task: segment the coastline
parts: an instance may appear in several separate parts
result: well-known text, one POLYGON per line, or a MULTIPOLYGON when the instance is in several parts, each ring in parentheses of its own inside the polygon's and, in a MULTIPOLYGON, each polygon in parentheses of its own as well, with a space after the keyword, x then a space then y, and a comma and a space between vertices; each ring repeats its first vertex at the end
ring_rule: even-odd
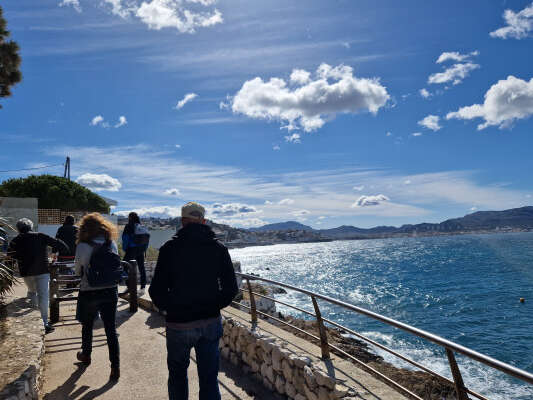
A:
POLYGON ((228 249, 236 249, 250 247, 265 246, 269 246, 281 244, 292 244, 315 243, 339 241, 366 240, 386 239, 407 238, 420 238, 431 237, 454 236, 477 235, 507 234, 514 233, 529 233, 533 232, 533 229, 529 228, 528 229, 498 230, 459 231, 457 232, 425 232, 414 234, 403 234, 381 235, 369 235, 353 237, 339 238, 325 238, 322 240, 288 241, 253 243, 224 243, 228 249))

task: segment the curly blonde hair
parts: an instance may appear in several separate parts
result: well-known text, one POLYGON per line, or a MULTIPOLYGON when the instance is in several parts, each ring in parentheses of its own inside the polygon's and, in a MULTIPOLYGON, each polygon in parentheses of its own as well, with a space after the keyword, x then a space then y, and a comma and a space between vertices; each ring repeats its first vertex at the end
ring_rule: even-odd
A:
POLYGON ((100 214, 95 212, 85 215, 81 220, 79 226, 79 231, 77 241, 77 243, 85 242, 87 243, 92 241, 99 236, 103 236, 107 240, 115 240, 118 235, 116 227, 112 223, 108 221, 100 214))

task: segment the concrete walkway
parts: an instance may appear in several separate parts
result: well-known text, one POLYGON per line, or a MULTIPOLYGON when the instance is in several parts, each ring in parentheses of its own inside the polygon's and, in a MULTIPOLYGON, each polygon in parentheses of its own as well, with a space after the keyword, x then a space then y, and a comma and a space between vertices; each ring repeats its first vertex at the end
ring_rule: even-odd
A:
MULTIPOLYGON (((167 390, 167 376, 164 319, 157 314, 140 309, 135 315, 128 312, 128 302, 119 299, 119 308, 117 322, 121 352, 121 378, 117 384, 107 381, 110 371, 106 338, 101 321, 96 322, 93 343, 92 364, 85 368, 77 364, 76 353, 81 348, 81 326, 75 319, 75 302, 62 303, 59 323, 55 324, 56 331, 46 336, 46 350, 42 396, 43 400, 88 399, 168 399, 167 390)), ((223 399, 275 399, 279 397, 251 379, 247 377, 225 360, 221 360, 220 387, 223 399)), ((193 352, 189 372, 190 399, 198 399, 198 381, 193 352)))

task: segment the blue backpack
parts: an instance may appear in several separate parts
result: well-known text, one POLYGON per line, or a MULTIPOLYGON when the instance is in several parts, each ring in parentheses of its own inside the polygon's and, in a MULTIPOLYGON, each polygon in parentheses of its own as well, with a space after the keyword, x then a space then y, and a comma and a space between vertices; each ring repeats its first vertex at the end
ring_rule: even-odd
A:
POLYGON ((87 273, 87 281, 91 287, 100 287, 116 285, 120 282, 123 270, 121 264, 120 256, 112 251, 111 241, 107 241, 102 244, 92 243, 93 251, 91 255, 89 266, 86 268, 87 273))

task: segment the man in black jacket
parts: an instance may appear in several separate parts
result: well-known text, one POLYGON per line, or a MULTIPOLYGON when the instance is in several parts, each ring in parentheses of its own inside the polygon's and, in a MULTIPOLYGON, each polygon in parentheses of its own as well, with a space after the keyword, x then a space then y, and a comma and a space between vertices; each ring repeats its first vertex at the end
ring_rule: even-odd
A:
POLYGON ((48 266, 48 247, 52 247, 52 251, 56 252, 60 249, 68 252, 68 246, 62 241, 51 237, 45 234, 36 232, 32 232, 33 226, 32 221, 26 218, 22 218, 17 222, 16 226, 19 233, 10 243, 8 249, 8 255, 17 260, 20 274, 23 278, 28 288, 28 294, 33 306, 39 307, 45 328, 47 334, 55 329, 48 322, 49 290, 49 284, 50 276, 48 266))
POLYGON ((63 225, 59 227, 56 234, 56 238, 62 240, 68 246, 68 250, 60 249, 59 254, 59 261, 73 261, 75 256, 76 248, 76 243, 78 231, 78 227, 74 225, 75 221, 73 215, 69 215, 65 217, 63 225))
POLYGON ((215 235, 209 226, 205 225, 205 209, 199 204, 191 202, 182 207, 182 227, 175 236, 161 247, 153 279, 148 292, 157 308, 166 311, 167 362, 169 371, 168 388, 170 400, 188 400, 188 390, 187 369, 189 365, 191 348, 195 347, 200 390, 199 400, 220 400, 220 395, 217 378, 219 366, 219 340, 222 335, 222 328, 220 310, 229 305, 237 293, 238 289, 232 262, 227 248, 215 239, 215 235))

